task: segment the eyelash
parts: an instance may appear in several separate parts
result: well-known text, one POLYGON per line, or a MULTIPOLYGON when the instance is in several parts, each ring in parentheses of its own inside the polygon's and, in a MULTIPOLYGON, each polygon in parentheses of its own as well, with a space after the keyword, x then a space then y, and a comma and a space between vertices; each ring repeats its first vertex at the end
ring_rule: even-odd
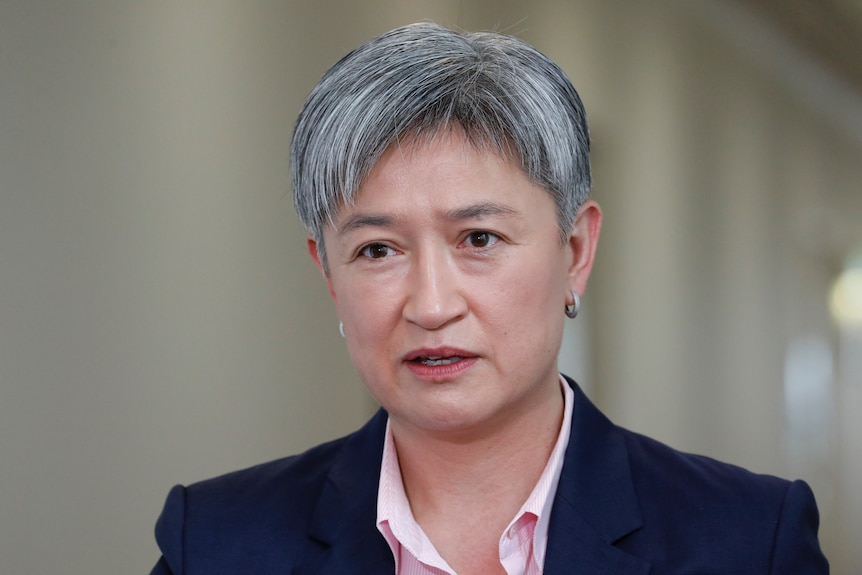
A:
POLYGON ((479 246, 468 245, 469 248, 476 250, 484 250, 492 247, 502 239, 498 234, 485 230, 475 230, 470 232, 466 235, 463 243, 468 243, 471 239, 475 240, 477 236, 486 236, 487 240, 487 244, 479 246))
MULTIPOLYGON (((461 243, 469 249, 476 251, 486 250, 491 248, 502 239, 498 234, 485 230, 475 230, 466 234, 461 243), (476 236, 485 236, 486 244, 477 246, 471 244, 480 238, 476 236)), ((370 260, 383 259, 397 253, 397 250, 384 243, 379 242, 375 242, 363 246, 357 253, 358 257, 366 258, 370 260), (373 255, 375 250, 385 251, 385 255, 381 255, 377 256, 373 255)))
POLYGON ((372 243, 364 246, 358 251, 358 256, 363 257, 369 259, 382 259, 391 255, 396 251, 393 248, 385 244, 381 243, 372 243), (372 256, 372 250, 381 249, 387 250, 388 253, 384 256, 378 257, 372 256))

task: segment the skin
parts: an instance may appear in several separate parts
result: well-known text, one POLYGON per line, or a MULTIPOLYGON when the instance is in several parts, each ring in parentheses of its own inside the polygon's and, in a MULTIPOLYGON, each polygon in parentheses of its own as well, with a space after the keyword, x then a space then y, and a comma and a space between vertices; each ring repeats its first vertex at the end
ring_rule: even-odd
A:
POLYGON ((440 552, 459 573, 498 572, 497 538, 540 476, 560 429, 563 405, 557 367, 566 304, 572 304, 571 291, 583 294, 591 270, 601 223, 601 209, 592 201, 583 203, 567 241, 560 242, 554 202, 546 191, 529 180, 516 164, 496 154, 476 149, 456 130, 427 141, 407 141, 387 150, 360 188, 354 204, 342 207, 333 223, 323 231, 329 270, 321 267, 315 242, 309 238, 308 249, 324 276, 344 326, 349 354, 366 386, 389 413, 405 485, 414 515, 440 552), (476 517, 476 525, 464 525, 463 516, 476 517), (449 520, 460 517, 460 530, 449 520))

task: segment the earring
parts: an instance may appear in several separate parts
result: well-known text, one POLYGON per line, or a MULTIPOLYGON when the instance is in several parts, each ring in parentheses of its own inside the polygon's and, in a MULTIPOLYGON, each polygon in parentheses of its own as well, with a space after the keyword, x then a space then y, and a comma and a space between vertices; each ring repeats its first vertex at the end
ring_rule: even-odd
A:
POLYGON ((339 324, 339 332, 342 338, 343 338, 347 337, 345 335, 343 322, 340 321, 339 324))
POLYGON ((580 308, 580 298, 578 294, 573 290, 569 293, 571 293, 573 299, 573 303, 571 306, 567 304, 564 309, 567 317, 574 319, 578 315, 580 308))

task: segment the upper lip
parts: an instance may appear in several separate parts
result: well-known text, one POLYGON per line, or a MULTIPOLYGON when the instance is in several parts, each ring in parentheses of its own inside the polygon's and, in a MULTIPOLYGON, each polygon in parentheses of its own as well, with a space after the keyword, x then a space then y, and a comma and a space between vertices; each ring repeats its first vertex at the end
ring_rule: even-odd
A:
POLYGON ((470 352, 462 349, 451 347, 436 347, 434 348, 423 348, 410 351, 404 357, 404 361, 413 361, 417 359, 428 358, 444 358, 459 357, 464 358, 471 357, 475 357, 476 354, 470 352))

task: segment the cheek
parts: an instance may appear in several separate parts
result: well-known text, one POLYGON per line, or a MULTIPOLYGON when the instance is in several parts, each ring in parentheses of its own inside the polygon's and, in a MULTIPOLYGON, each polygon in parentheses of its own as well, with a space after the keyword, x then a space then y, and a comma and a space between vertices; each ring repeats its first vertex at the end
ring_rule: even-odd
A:
POLYGON ((523 338, 523 348, 529 347, 535 352, 537 347, 546 348, 556 354, 563 327, 565 297, 567 288, 566 275, 563 266, 553 266, 551 262, 546 261, 542 264, 523 267, 516 276, 511 276, 507 282, 502 282, 503 287, 496 292, 495 296, 487 299, 486 312, 491 317, 498 330, 505 330, 505 335, 523 338))
POLYGON ((567 291, 567 279, 565 266, 560 263, 559 259, 549 257, 535 260, 519 267, 515 273, 510 273, 505 281, 500 283, 502 287, 500 299, 506 301, 505 305, 523 310, 522 316, 528 309, 534 313, 542 313, 556 307, 563 308, 567 291))
POLYGON ((384 371, 385 359, 389 357, 389 351, 391 347, 391 335, 393 331, 392 315, 385 304, 387 300, 382 294, 361 292, 354 288, 343 297, 339 296, 338 305, 339 317, 343 323, 346 336, 345 341, 348 353, 355 368, 368 389, 381 402, 376 384, 384 371))
POLYGON ((383 335, 392 331, 391 323, 398 310, 398 298, 392 285, 355 281, 348 281, 336 283, 337 301, 336 308, 340 319, 345 325, 345 330, 356 336, 350 339, 350 343, 358 345, 378 339, 383 335))

